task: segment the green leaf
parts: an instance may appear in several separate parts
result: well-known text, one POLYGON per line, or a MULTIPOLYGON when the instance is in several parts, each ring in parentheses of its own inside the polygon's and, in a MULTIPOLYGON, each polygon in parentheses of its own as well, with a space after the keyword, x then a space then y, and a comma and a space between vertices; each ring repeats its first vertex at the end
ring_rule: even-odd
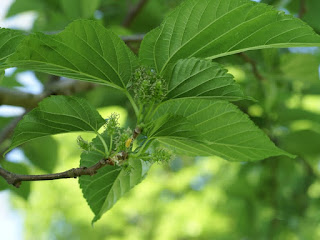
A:
POLYGON ((237 100, 244 99, 245 97, 240 87, 240 85, 235 82, 232 75, 227 73, 227 70, 222 68, 220 65, 209 60, 204 60, 193 58, 189 59, 179 60, 173 69, 172 73, 165 79, 169 79, 167 98, 171 99, 174 98, 180 98, 197 97, 230 100, 237 100))
POLYGON ((100 0, 70 0, 66 1, 64 0, 60 0, 60 4, 62 8, 65 13, 70 19, 74 20, 78 18, 87 18, 92 17, 95 11, 99 7, 100 3, 100 0))
POLYGON ((58 144, 55 139, 50 136, 46 136, 48 137, 43 137, 39 139, 36 139, 30 142, 27 142, 23 147, 24 152, 26 156, 30 161, 33 164, 43 170, 49 173, 52 173, 56 165, 58 158, 58 144))
MULTIPOLYGON (((125 194, 136 185, 142 181, 151 166, 151 163, 138 159, 129 159, 129 163, 132 167, 130 171, 117 166, 106 166, 99 170, 97 174, 93 176, 80 176, 79 181, 80 187, 88 204, 95 215, 93 222, 99 220, 103 214, 107 211, 125 194)), ((81 156, 80 166, 88 167, 93 165, 104 157, 99 152, 90 152, 86 153, 84 152, 81 156)), ((96 137, 93 141, 94 146, 103 152, 103 147, 100 139, 96 137)), ((107 140, 109 138, 105 132, 102 136, 107 140)))
POLYGON ((84 131, 88 131, 97 132, 100 127, 106 122, 99 114, 86 100, 75 97, 59 96, 52 96, 45 99, 39 103, 39 106, 24 116, 15 129, 11 146, 7 152, 21 144, 40 137, 62 133, 84 131))
POLYGON ((72 23, 63 31, 56 35, 46 35, 39 33, 28 36, 20 45, 15 54, 10 57, 6 65, 10 67, 16 66, 24 68, 70 78, 104 84, 117 88, 125 88, 136 65, 136 60, 133 54, 120 38, 109 30, 105 29, 102 25, 95 21, 83 20, 79 20, 72 23))
POLYGON ((177 151, 182 152, 186 155, 211 156, 216 155, 231 161, 253 161, 263 159, 272 156, 282 155, 293 156, 276 147, 262 131, 249 119, 247 115, 242 112, 234 105, 226 101, 220 101, 204 99, 177 99, 167 101, 161 104, 156 110, 152 121, 157 122, 158 119, 167 114, 173 114, 177 116, 184 117, 192 127, 189 132, 182 134, 178 129, 177 134, 173 130, 166 136, 159 136, 159 134, 149 137, 157 139, 161 143, 174 147, 177 151))
POLYGON ((162 74, 169 65, 176 63, 179 59, 183 59, 192 57, 212 59, 237 53, 249 50, 279 47, 320 46, 320 36, 316 35, 312 29, 300 20, 291 16, 275 10, 273 7, 248 0, 186 0, 167 17, 160 27, 147 34, 142 43, 140 51, 140 59, 142 63, 155 68, 158 73, 162 74))
POLYGON ((2 28, 0 28, 0 63, 4 62, 8 57, 14 53, 17 47, 23 38, 25 37, 21 31, 14 30, 2 28))
MULTIPOLYGON (((0 178, 0 190, 4 190, 8 189, 19 196, 27 200, 30 193, 30 182, 23 182, 19 188, 13 187, 15 186, 9 185, 6 181, 6 180, 1 177, 0 178)), ((1 161, 1 166, 6 170, 17 174, 21 174, 28 175, 29 173, 28 169, 26 165, 21 163, 16 163, 5 161, 1 161)))

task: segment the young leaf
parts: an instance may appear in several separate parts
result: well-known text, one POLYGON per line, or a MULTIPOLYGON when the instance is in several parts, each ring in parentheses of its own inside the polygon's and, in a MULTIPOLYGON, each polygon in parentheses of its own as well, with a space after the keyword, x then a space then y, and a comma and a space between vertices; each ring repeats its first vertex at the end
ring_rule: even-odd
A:
POLYGON ((13 54, 19 44, 24 37, 25 37, 21 31, 14 30, 8 29, 0 28, 0 63, 4 62, 9 56, 13 54))
POLYGON ((204 60, 194 58, 179 60, 174 67, 172 72, 165 78, 169 80, 167 98, 171 99, 174 98, 184 98, 193 97, 210 98, 228 100, 239 100, 245 98, 239 84, 234 81, 232 75, 227 73, 227 70, 223 69, 220 65, 209 60, 204 60))
POLYGON ((26 142, 40 137, 62 133, 82 131, 90 131, 97 132, 100 127, 106 122, 99 114, 86 100, 75 97, 59 96, 53 96, 43 100, 43 101, 39 103, 39 106, 24 116, 15 129, 11 145, 8 151, 26 142))
MULTIPOLYGON (((79 179, 80 189, 81 187, 85 200, 86 198, 88 204, 95 215, 93 222, 99 220, 103 214, 107 211, 126 193, 136 185, 142 181, 151 166, 151 163, 138 159, 129 159, 129 163, 132 169, 128 170, 117 166, 106 166, 99 170, 97 174, 93 176, 81 176, 79 179)), ((81 156, 80 166, 91 166, 103 158, 101 154, 97 152, 84 152, 81 156)), ((95 138, 93 141, 93 145, 99 150, 103 151, 103 147, 99 138, 95 138)), ((102 136, 106 138, 108 137, 105 132, 102 136)))
POLYGON ((39 33, 28 36, 20 45, 15 53, 8 60, 6 66, 12 67, 15 66, 65 77, 104 84, 117 88, 124 88, 128 82, 136 65, 136 60, 133 54, 120 38, 109 30, 105 29, 102 25, 97 22, 86 20, 79 20, 72 23, 63 31, 56 35, 46 35, 39 33))
POLYGON ((157 108, 152 120, 156 123, 158 119, 167 114, 173 114, 184 118, 194 127, 188 136, 188 131, 183 135, 176 135, 174 131, 166 136, 160 136, 159 135, 150 136, 162 143, 173 147, 187 155, 211 156, 216 155, 231 161, 253 161, 263 159, 272 156, 283 155, 292 156, 277 148, 259 128, 255 126, 251 120, 234 105, 226 101, 219 101, 204 99, 178 99, 166 101, 157 108))
POLYGON ((166 18, 160 27, 147 34, 142 43, 140 51, 140 58, 141 62, 154 68, 158 73, 162 74, 168 65, 176 63, 179 59, 183 59, 192 57, 212 59, 233 54, 244 51, 256 49, 279 47, 320 46, 320 36, 316 35, 312 29, 300 20, 291 16, 275 10, 273 7, 263 4, 247 0, 186 0, 166 18))

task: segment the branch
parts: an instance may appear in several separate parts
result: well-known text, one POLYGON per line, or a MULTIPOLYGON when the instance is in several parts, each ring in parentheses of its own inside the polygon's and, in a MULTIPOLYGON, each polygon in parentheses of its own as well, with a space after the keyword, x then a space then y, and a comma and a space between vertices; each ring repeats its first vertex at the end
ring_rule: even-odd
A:
POLYGON ((298 18, 301 18, 299 19, 303 18, 303 17, 305 14, 307 10, 306 7, 306 0, 300 0, 300 6, 298 14, 298 18))
MULTIPOLYGON (((51 174, 37 175, 22 175, 10 172, 0 167, 0 174, 7 182, 7 183, 19 188, 23 181, 36 181, 53 180, 71 178, 76 178, 80 176, 87 175, 92 176, 96 174, 99 169, 107 165, 115 166, 113 165, 120 160, 123 161, 128 159, 128 152, 120 152, 111 158, 104 158, 95 164, 89 167, 85 167, 73 168, 69 170, 63 172, 51 174)), ((138 127, 136 127, 133 132, 132 140, 134 140, 138 137, 142 130, 138 127)))
POLYGON ((124 20, 122 24, 123 27, 129 27, 132 23, 133 21, 140 12, 145 5, 148 1, 149 0, 140 0, 136 5, 129 10, 127 15, 124 20))
POLYGON ((29 109, 36 107, 37 103, 41 101, 44 97, 43 94, 37 95, 32 94, 23 92, 18 90, 0 87, 0 105, 7 105, 20 106, 29 109))
POLYGON ((250 64, 252 68, 252 71, 255 77, 260 80, 262 81, 266 79, 260 74, 260 73, 257 67, 257 63, 246 54, 244 53, 239 53, 238 55, 246 62, 250 64))
POLYGON ((133 42, 141 42, 143 39, 145 35, 146 34, 136 34, 136 35, 120 36, 121 39, 127 44, 129 44, 133 42))
MULTIPOLYGON (((24 116, 24 115, 28 113, 29 111, 24 112, 21 116, 17 117, 10 122, 0 133, 0 145, 2 145, 5 141, 7 139, 10 137, 13 131, 18 123, 24 116)), ((0 161, 2 160, 2 156, 6 151, 8 147, 4 147, 3 150, 1 147, 0 152, 0 161)))
POLYGON ((22 182, 25 181, 37 181, 52 180, 61 179, 72 178, 76 178, 83 175, 89 175, 91 176, 96 174, 99 169, 107 165, 114 165, 114 162, 112 161, 108 158, 109 159, 101 159, 100 161, 93 165, 89 167, 85 167, 73 168, 69 170, 63 172, 51 174, 39 175, 22 175, 13 173, 6 170, 0 167, 0 176, 1 176, 10 184, 16 187, 17 188, 19 188, 22 182))

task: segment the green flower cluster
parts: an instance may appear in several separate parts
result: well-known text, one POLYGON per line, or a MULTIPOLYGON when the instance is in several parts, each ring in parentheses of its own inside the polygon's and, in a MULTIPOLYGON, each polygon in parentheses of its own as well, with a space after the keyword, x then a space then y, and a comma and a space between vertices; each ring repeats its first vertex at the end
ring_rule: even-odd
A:
POLYGON ((152 161, 160 163, 161 162, 169 162, 172 158, 173 156, 171 152, 165 149, 156 149, 151 155, 151 157, 152 161))
POLYGON ((106 130, 109 136, 113 136, 115 134, 119 127, 119 114, 115 113, 112 113, 110 117, 106 120, 106 130))
POLYGON ((132 82, 132 86, 131 86, 134 92, 135 99, 139 101, 141 103, 156 102, 160 102, 163 100, 167 93, 167 86, 165 83, 164 79, 152 70, 144 67, 140 67, 135 71, 132 82))
POLYGON ((131 148, 132 144, 133 137, 132 134, 133 133, 132 129, 128 128, 126 129, 119 129, 117 134, 115 138, 114 137, 114 141, 115 147, 117 152, 122 152, 120 151, 126 152, 131 148))
POLYGON ((93 143, 90 143, 86 141, 80 136, 78 136, 77 139, 77 143, 78 145, 83 151, 88 152, 94 150, 94 148, 92 144, 93 143))

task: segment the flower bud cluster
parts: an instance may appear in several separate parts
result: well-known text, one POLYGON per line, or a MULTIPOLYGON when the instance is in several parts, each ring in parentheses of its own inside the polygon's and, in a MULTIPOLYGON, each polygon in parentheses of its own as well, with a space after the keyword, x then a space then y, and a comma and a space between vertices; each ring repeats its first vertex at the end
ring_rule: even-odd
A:
POLYGON ((92 144, 93 143, 90 143, 86 141, 80 136, 78 136, 77 139, 77 143, 78 145, 83 151, 88 152, 93 150, 94 148, 92 144))
POLYGON ((172 153, 165 149, 157 149, 152 153, 151 157, 152 161, 160 163, 161 162, 169 162, 172 158, 173 157, 172 153))
POLYGON ((132 134, 133 133, 132 129, 129 128, 125 129, 120 129, 119 128, 118 133, 115 138, 114 141, 117 153, 122 151, 127 152, 128 149, 131 148, 132 144, 133 137, 132 134))
POLYGON ((139 101, 144 103, 147 102, 161 102, 164 98, 167 92, 167 87, 163 78, 161 77, 156 73, 152 70, 144 67, 139 67, 135 72, 133 77, 132 88, 133 90, 135 95, 135 99, 139 101))
POLYGON ((117 131, 119 128, 119 114, 116 113, 112 113, 110 117, 107 119, 106 120, 106 130, 109 136, 113 136, 117 131))

